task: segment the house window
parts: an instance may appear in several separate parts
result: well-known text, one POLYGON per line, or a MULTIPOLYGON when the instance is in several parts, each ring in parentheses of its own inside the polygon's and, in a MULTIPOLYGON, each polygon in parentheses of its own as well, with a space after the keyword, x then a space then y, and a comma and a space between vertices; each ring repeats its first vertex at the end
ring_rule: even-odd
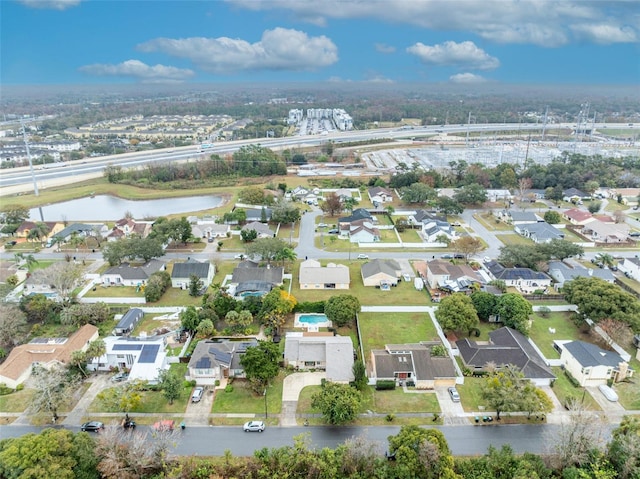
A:
POLYGON ((613 372, 613 369, 609 368, 607 371, 606 375, 609 377, 611 377, 613 372))
POLYGON ((581 369, 581 373, 584 375, 589 375, 590 373, 590 369, 588 366, 587 368, 583 368, 581 369))
POLYGON ((305 367, 313 367, 317 364, 313 361, 305 361, 304 363, 305 367))

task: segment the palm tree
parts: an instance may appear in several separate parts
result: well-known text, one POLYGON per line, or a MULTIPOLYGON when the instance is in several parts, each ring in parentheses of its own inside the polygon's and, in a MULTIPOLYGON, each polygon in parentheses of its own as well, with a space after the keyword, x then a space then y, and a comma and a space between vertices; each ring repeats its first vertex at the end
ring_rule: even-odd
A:
POLYGON ((31 229, 27 235, 27 239, 40 241, 44 238, 46 238, 50 230, 47 224, 42 222, 37 222, 31 229))
POLYGON ((38 264, 38 262, 32 254, 30 254, 25 257, 24 258, 27 269, 28 270, 30 271, 34 265, 38 264))
POLYGON ((276 253, 276 255, 274 259, 277 261, 282 261, 282 264, 284 268, 284 266, 286 261, 295 261, 297 257, 297 255, 293 249, 286 247, 288 248, 284 248, 276 253))
POLYGON ((609 268, 613 267, 615 263, 614 257, 610 254, 606 253, 599 253, 596 257, 596 261, 600 264, 609 268))

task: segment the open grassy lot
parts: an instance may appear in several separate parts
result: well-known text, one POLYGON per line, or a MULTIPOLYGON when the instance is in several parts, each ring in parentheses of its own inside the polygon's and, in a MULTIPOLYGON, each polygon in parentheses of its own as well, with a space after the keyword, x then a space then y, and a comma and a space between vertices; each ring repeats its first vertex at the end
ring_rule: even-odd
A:
POLYGON ((491 231, 513 231, 513 226, 498 219, 490 212, 475 214, 474 217, 477 220, 486 228, 491 231))
MULTIPOLYGON (((217 390, 212 409, 212 413, 243 413, 264 414, 265 408, 265 397, 261 394, 255 394, 249 386, 248 380, 234 380, 231 384, 233 389, 229 393, 225 390, 217 390)), ((274 380, 272 385, 268 387, 266 398, 268 413, 279 414, 282 407, 282 392, 285 373, 281 372, 279 376, 274 380)))
MULTIPOLYGON (((201 297, 196 297, 190 296, 187 290, 169 287, 158 302, 148 303, 153 306, 200 306, 202 301, 201 297)), ((127 298, 129 297, 144 298, 144 291, 137 291, 137 287, 121 286, 114 286, 106 287, 98 285, 95 291, 89 290, 84 297, 99 298, 113 297, 116 298, 127 298)))
MULTIPOLYGON (((351 282, 350 289, 346 290, 301 290, 296 273, 294 276, 291 292, 296 299, 300 302, 305 301, 319 301, 326 300, 338 294, 348 294, 358 297, 362 305, 388 305, 391 301, 393 304, 412 305, 427 305, 431 304, 428 295, 423 291, 416 291, 412 282, 401 282, 389 291, 382 291, 374 287, 365 287, 362 280, 361 271, 362 260, 358 260, 352 259, 351 263, 344 261, 336 261, 337 264, 345 264, 349 267, 351 282)), ((322 264, 324 266, 332 260, 323 261, 322 264)), ((298 271, 298 264, 293 269, 294 273, 298 271)), ((356 254, 354 252, 352 258, 355 258, 356 254)))
POLYGON ((588 392, 583 387, 574 387, 565 374, 562 368, 558 367, 553 367, 552 370, 557 379, 554 381, 553 390, 559 401, 564 405, 566 404, 568 399, 572 399, 582 402, 587 409, 592 410, 602 410, 598 404, 588 392))
POLYGON ((84 297, 98 298, 113 297, 119 298, 132 297, 144 298, 144 292, 135 287, 123 286, 107 286, 97 285, 95 290, 88 290, 84 297))
POLYGON ((434 326, 428 313, 359 313, 359 322, 364 348, 365 360, 369 361, 371 349, 383 349, 385 344, 413 343, 423 341, 439 340, 434 326))
POLYGON ((25 411, 28 406, 35 391, 32 389, 24 389, 20 391, 16 391, 10 394, 0 396, 0 412, 15 413, 25 411))
POLYGON ((544 318, 536 313, 532 316, 533 322, 529 334, 531 338, 546 357, 550 359, 557 359, 561 356, 553 347, 553 340, 578 340, 589 341, 587 330, 581 330, 575 325, 571 319, 573 313, 569 312, 551 312, 548 318, 544 318), (550 332, 550 327, 555 333, 550 332))
POLYGON ((463 385, 457 385, 456 387, 460 395, 463 409, 468 412, 479 412, 481 407, 484 407, 484 402, 481 397, 481 385, 485 378, 475 377, 465 377, 463 385))
POLYGON ((513 233, 514 234, 508 233, 510 234, 501 234, 497 236, 500 241, 507 245, 517 245, 515 244, 524 245, 529 245, 533 246, 534 243, 530 240, 520 235, 513 233))
POLYGON ((399 233, 399 235, 403 242, 414 243, 419 243, 423 242, 422 238, 419 235, 417 229, 411 229, 409 228, 399 233))

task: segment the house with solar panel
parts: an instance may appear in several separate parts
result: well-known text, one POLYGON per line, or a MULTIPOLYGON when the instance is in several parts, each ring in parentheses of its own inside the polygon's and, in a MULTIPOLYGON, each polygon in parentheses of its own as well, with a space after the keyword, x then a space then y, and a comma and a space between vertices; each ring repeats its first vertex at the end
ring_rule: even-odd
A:
POLYGON ((257 340, 253 339, 243 341, 220 341, 206 340, 198 342, 188 364, 187 380, 195 380, 197 385, 203 386, 208 385, 214 385, 216 381, 221 381, 228 378, 241 377, 245 377, 244 370, 239 361, 248 348, 257 346, 257 340))
POLYGON ((496 261, 491 261, 484 264, 493 279, 504 281, 507 287, 514 287, 523 294, 530 294, 539 291, 545 291, 551 287, 552 280, 547 274, 527 268, 516 267, 510 268, 506 268, 496 261))
POLYGON ((166 339, 162 337, 141 337, 109 336, 104 338, 106 353, 88 364, 87 368, 92 371, 111 371, 115 369, 129 372, 129 380, 157 380, 160 372, 169 368, 166 350, 166 339))

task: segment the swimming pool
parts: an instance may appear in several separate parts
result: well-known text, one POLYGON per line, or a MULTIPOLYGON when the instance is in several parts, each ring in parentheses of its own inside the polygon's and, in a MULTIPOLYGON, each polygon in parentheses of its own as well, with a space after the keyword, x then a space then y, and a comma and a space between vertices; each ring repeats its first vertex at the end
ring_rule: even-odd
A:
POLYGON ((299 313, 295 315, 294 327, 313 327, 317 328, 322 327, 328 327, 332 326, 332 322, 329 320, 325 314, 311 313, 299 313))

